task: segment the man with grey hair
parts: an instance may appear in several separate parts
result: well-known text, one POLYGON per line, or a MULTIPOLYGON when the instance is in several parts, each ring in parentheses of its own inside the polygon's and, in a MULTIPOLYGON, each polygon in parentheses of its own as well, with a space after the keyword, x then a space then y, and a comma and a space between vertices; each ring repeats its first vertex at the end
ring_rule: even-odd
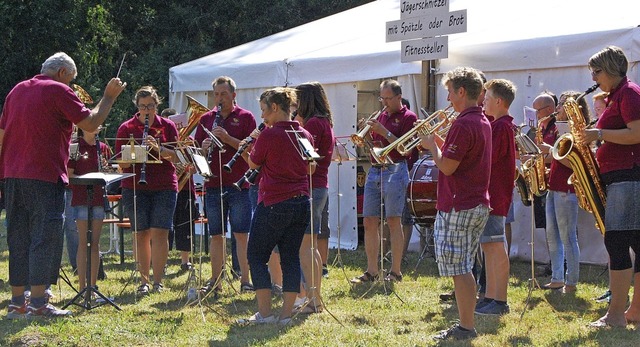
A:
POLYGON ((12 319, 27 317, 54 317, 71 315, 71 311, 58 309, 46 301, 44 288, 59 269, 63 238, 64 188, 69 182, 67 168, 70 150, 69 146, 73 124, 86 131, 93 131, 104 122, 117 98, 127 85, 116 78, 111 79, 106 86, 103 98, 93 110, 88 109, 68 85, 78 75, 75 63, 67 54, 60 52, 48 58, 42 65, 41 73, 28 80, 18 83, 7 95, 0 120, 0 178, 4 179, 7 216, 7 236, 9 251, 9 280, 12 291, 12 297, 8 309, 7 318, 12 319), (25 301, 24 290, 28 284, 31 288, 30 302, 25 301))

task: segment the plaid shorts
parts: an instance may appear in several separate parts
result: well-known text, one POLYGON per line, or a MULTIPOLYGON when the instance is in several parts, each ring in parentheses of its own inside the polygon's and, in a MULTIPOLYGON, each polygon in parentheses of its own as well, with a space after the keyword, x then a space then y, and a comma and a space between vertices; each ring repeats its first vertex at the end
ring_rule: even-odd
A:
POLYGON ((476 255, 480 236, 483 231, 489 216, 489 208, 484 205, 479 205, 474 208, 466 210, 457 211, 453 210, 449 213, 438 211, 434 228, 434 235, 436 259, 438 266, 439 272, 441 276, 453 276, 462 275, 471 272, 476 255))

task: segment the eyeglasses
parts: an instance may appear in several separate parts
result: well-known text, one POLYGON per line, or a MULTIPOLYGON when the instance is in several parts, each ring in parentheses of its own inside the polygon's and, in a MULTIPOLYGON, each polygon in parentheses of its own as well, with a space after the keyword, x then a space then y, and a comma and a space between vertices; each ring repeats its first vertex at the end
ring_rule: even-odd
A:
POLYGON ((156 104, 155 103, 151 103, 151 104, 144 105, 146 104, 141 104, 137 106, 139 110, 151 110, 156 108, 156 104))
POLYGON ((602 72, 602 69, 595 69, 597 70, 592 70, 590 71, 591 75, 591 76, 595 76, 602 72))
POLYGON ((395 96, 387 97, 379 97, 378 100, 380 102, 385 101, 389 101, 396 97, 398 95, 393 95, 395 96))
POLYGON ((541 108, 535 109, 536 113, 539 113, 540 112, 550 106, 548 105, 542 107, 541 108))

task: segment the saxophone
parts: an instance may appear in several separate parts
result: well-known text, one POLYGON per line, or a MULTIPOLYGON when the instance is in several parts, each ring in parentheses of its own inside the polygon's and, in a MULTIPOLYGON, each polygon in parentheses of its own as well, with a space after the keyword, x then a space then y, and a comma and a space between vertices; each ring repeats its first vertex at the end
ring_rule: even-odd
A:
POLYGON ((579 206, 594 215, 596 222, 596 226, 604 236, 605 231, 604 222, 606 198, 606 194, 605 189, 600 177, 599 168, 594 155, 589 145, 583 144, 582 139, 586 127, 585 120, 578 103, 583 97, 597 89, 597 83, 575 99, 568 97, 563 106, 568 117, 568 121, 570 132, 559 137, 552 148, 552 155, 557 160, 561 160, 567 158, 570 162, 573 173, 568 180, 573 184, 578 200, 579 206))
MULTIPOLYGON (((516 136, 516 142, 520 155, 533 155, 532 157, 523 162, 520 168, 521 174, 531 193, 536 196, 543 196, 547 190, 548 170, 544 162, 544 154, 542 154, 539 148, 526 134, 522 134, 518 128, 518 133, 516 136)), ((539 145, 543 140, 541 123, 549 117, 554 117, 554 114, 541 119, 536 130, 536 141, 539 145)))

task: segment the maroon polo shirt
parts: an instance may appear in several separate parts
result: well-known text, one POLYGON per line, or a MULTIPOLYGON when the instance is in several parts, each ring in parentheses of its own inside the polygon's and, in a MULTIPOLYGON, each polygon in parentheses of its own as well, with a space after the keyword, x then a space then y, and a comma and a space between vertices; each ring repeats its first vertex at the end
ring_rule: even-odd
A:
POLYGON ((4 130, 3 146, 0 156, 0 177, 9 178, 31 179, 55 183, 59 181, 68 183, 67 165, 69 158, 69 147, 73 124, 77 124, 89 116, 91 111, 80 101, 70 87, 47 76, 41 74, 18 84, 10 91, 6 98, 0 122, 0 128, 4 130))
POLYGON ((316 151, 322 158, 317 161, 316 169, 312 177, 312 188, 328 188, 328 170, 331 163, 331 159, 335 144, 335 140, 333 130, 327 118, 311 117, 305 122, 304 127, 312 136, 316 151))
POLYGON ((513 118, 509 115, 505 115, 491 122, 492 135, 491 174, 489 189, 491 211, 490 215, 507 216, 513 195, 515 172, 515 163, 516 151, 513 118))
MULTIPOLYGON (((89 173, 99 171, 98 162, 97 146, 88 144, 83 138, 78 138, 78 156, 77 160, 70 160, 68 167, 74 170, 73 174, 78 176, 89 173)), ((83 185, 75 185, 71 184, 70 186, 73 192, 71 206, 87 206, 87 186, 83 185)), ((104 201, 103 197, 104 193, 104 186, 100 185, 93 185, 93 198, 90 206, 104 206, 104 201)), ((100 142, 101 155, 106 159, 110 158, 111 153, 108 146, 104 143, 100 142)))
MULTIPOLYGON (((174 164, 163 158, 161 163, 149 163, 145 164, 146 176, 147 185, 142 185, 138 184, 143 164, 135 164, 135 172, 136 176, 122 180, 122 188, 133 189, 135 184, 135 189, 140 190, 158 191, 163 190, 172 190, 177 192, 178 187, 174 164)), ((178 139, 178 132, 175 125, 172 121, 155 114, 153 123, 149 128, 148 135, 155 137, 159 144, 168 142, 175 143, 178 139)), ((136 113, 132 118, 121 124, 117 132, 117 137, 115 151, 121 152, 122 145, 128 144, 131 135, 138 140, 142 139, 144 128, 144 123, 137 119, 139 113, 136 113)), ((126 173, 132 173, 134 168, 134 164, 128 168, 122 170, 126 173)), ((158 153, 154 151, 152 153, 156 158, 160 157, 158 153)), ((121 159, 121 154, 119 154, 117 159, 121 159)))
MULTIPOLYGON (((416 114, 414 113, 405 106, 403 106, 397 113, 390 114, 386 111, 379 116, 378 121, 389 131, 396 137, 400 137, 401 136, 413 128, 417 118, 416 114)), ((372 132, 372 139, 375 146, 385 147, 390 143, 385 136, 372 132)), ((395 148, 389 155, 390 159, 395 163, 405 160, 406 158, 399 154, 395 148)), ((373 163, 376 161, 371 158, 373 163)))
MULTIPOLYGON (((597 123, 596 127, 600 129, 624 129, 628 123, 640 119, 640 87, 625 77, 619 85, 611 91, 606 99, 607 106, 597 123)), ((600 169, 600 173, 605 173, 618 170, 632 169, 636 165, 640 165, 640 144, 628 145, 623 145, 604 141, 602 145, 597 149, 596 158, 600 169)))
POLYGON ((458 211, 470 209, 482 204, 488 206, 490 205, 488 192, 491 172, 491 155, 492 151, 491 134, 491 126, 487 118, 483 115, 481 106, 473 106, 462 111, 450 128, 442 148, 442 156, 461 162, 452 175, 448 176, 441 171, 439 172, 437 189, 437 210, 449 213, 454 209, 458 211))
POLYGON ((256 139, 249 157, 253 163, 261 166, 261 173, 262 177, 259 184, 258 203, 263 202, 266 207, 289 199, 299 195, 309 196, 308 169, 308 162, 301 157, 296 137, 290 130, 296 130, 300 136, 305 136, 313 145, 313 138, 311 134, 301 127, 297 121, 282 121, 276 123, 273 127, 265 128, 256 139))
MULTIPOLYGON (((228 144, 224 144, 224 152, 219 155, 218 149, 214 147, 210 159, 210 166, 212 174, 217 176, 205 182, 205 187, 210 188, 216 188, 220 187, 220 181, 219 176, 222 175, 222 187, 230 187, 241 178, 248 169, 248 165, 242 158, 238 158, 232 168, 232 172, 226 172, 221 166, 229 162, 237 150, 228 144)), ((236 105, 228 117, 224 119, 220 117, 218 125, 225 129, 230 136, 240 140, 244 139, 249 136, 256 127, 256 122, 253 114, 249 111, 241 108, 236 105)), ((203 115, 197 128, 195 136, 196 141, 201 144, 208 136, 202 128, 202 125, 211 131, 215 118, 216 108, 203 115)))

